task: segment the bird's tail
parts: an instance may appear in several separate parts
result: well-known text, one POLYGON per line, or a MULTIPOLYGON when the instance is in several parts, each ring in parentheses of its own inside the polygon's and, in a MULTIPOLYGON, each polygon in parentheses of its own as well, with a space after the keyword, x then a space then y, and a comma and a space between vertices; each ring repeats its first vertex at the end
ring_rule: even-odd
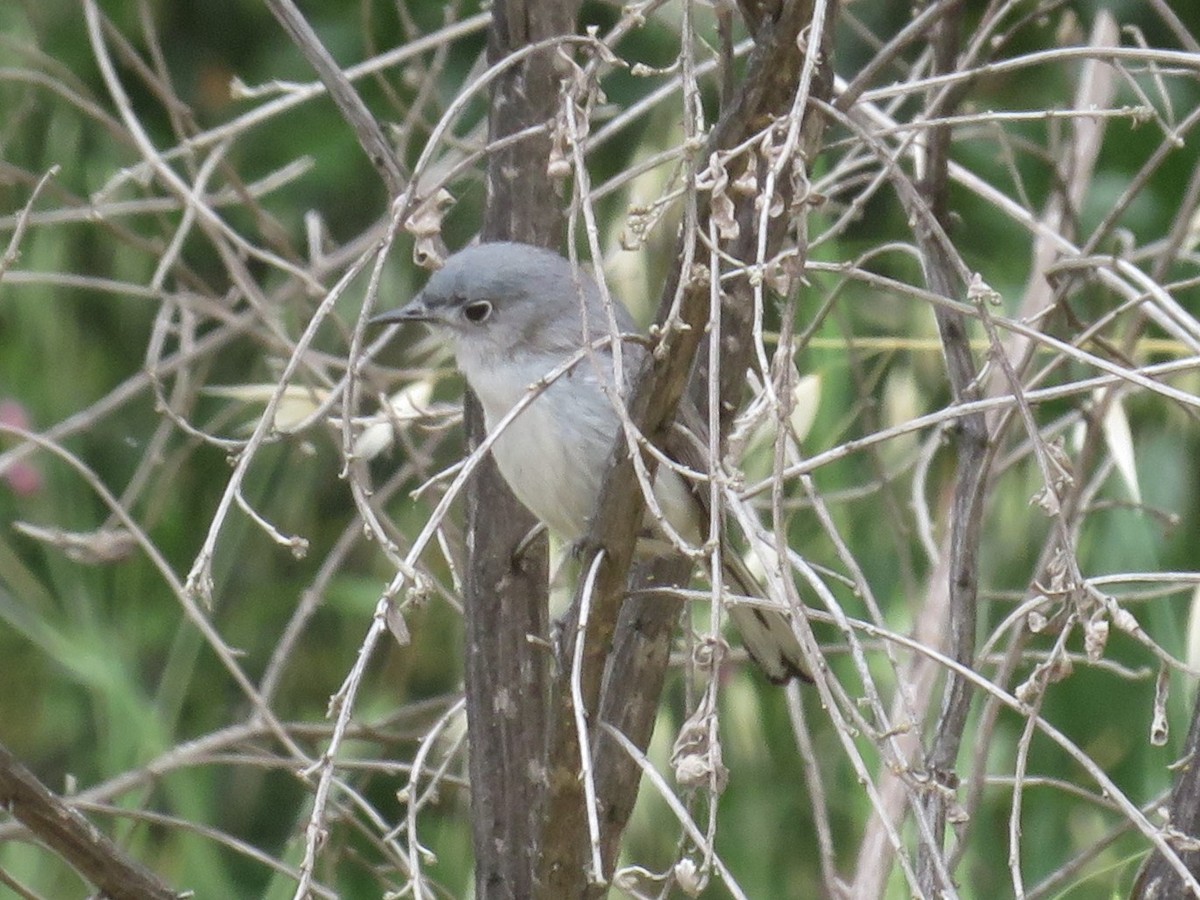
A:
MULTIPOLYGON (((779 610, 744 604, 734 604, 729 607, 729 613, 741 636, 745 649, 771 682, 782 685, 794 677, 807 682, 812 681, 800 644, 793 630, 787 614, 779 610)), ((725 575, 735 589, 748 596, 763 596, 762 588, 736 553, 727 550, 722 561, 725 575)))

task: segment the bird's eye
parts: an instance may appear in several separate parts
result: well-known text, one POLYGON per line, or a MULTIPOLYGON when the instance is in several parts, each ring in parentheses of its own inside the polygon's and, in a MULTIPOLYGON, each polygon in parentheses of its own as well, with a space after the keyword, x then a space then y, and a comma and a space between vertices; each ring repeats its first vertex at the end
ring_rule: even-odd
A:
POLYGON ((482 300, 470 302, 463 307, 463 315, 470 322, 477 324, 482 323, 490 317, 493 308, 491 303, 487 301, 482 300))

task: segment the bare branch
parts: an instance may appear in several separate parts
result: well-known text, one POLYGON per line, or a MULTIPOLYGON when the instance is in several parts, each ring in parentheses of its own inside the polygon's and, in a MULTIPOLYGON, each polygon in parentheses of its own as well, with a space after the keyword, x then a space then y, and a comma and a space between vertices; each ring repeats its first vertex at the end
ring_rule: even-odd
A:
POLYGON ((107 837, 101 833, 75 809, 49 790, 18 761, 4 745, 0 745, 0 804, 104 894, 116 900, 176 900, 181 896, 147 869, 131 859, 107 837))
POLYGON ((268 7, 317 73, 344 117, 351 126, 373 166, 379 171, 391 199, 399 197, 406 183, 399 161, 378 123, 352 85, 350 80, 330 54, 292 0, 267 0, 268 7))

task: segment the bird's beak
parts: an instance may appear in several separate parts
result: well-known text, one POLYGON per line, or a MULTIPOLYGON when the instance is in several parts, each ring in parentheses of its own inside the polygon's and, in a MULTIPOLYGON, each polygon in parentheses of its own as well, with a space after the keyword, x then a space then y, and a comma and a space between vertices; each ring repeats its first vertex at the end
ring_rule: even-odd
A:
POLYGON ((435 321, 436 317, 427 306, 421 294, 419 294, 406 305, 398 309, 387 311, 377 315, 369 320, 369 325, 381 325, 411 322, 428 322, 435 321))

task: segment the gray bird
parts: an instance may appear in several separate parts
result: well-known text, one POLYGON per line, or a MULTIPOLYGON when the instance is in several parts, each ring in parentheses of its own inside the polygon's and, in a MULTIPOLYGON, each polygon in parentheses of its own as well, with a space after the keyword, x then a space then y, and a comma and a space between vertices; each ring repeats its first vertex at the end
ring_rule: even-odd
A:
MULTIPOLYGON (((375 317, 374 323, 423 322, 450 337, 458 367, 481 403, 489 432, 533 390, 538 393, 497 438, 490 449, 503 476, 517 498, 554 533, 572 544, 584 536, 598 497, 605 468, 621 424, 614 408, 614 378, 609 317, 594 279, 555 252, 530 245, 498 242, 472 246, 451 256, 407 306, 375 317), (588 345, 595 346, 564 374, 547 385, 541 380, 588 345)), ((783 683, 795 676, 810 681, 797 639, 784 613, 749 605, 734 605, 729 610, 748 652, 772 682, 783 683)), ((691 545, 703 544, 708 528, 708 494, 670 468, 659 465, 654 486, 655 498, 669 525, 691 545)), ((688 461, 703 471, 707 441, 701 416, 685 402, 678 417, 690 433, 688 461)), ((757 597, 762 591, 735 553, 725 552, 721 561, 727 578, 743 593, 757 597)), ((648 513, 638 554, 659 553, 671 546, 660 527, 648 513)), ((626 380, 637 371, 645 350, 639 343, 622 342, 623 368, 626 380)), ((618 332, 629 334, 637 329, 621 304, 613 304, 618 332)))

